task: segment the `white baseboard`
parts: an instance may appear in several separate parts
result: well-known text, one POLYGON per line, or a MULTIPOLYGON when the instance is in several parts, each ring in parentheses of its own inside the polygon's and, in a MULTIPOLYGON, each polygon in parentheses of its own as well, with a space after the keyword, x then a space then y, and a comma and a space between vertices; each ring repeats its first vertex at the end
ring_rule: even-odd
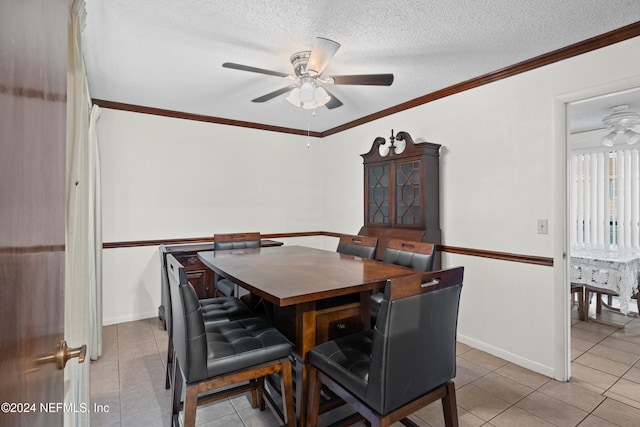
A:
POLYGON ((551 378, 554 378, 554 370, 553 368, 525 358, 496 347, 487 344, 487 343, 462 335, 458 334, 457 339, 460 342, 498 357, 551 378))
POLYGON ((117 317, 103 318, 103 326, 105 326, 122 323, 140 320, 158 317, 158 313, 157 310, 155 311, 140 313, 134 313, 129 315, 117 317))

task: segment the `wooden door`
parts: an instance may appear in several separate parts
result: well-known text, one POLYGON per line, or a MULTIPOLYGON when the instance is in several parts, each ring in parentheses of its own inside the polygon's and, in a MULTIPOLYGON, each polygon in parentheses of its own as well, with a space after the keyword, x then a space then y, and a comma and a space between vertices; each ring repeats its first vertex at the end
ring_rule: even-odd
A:
POLYGON ((65 185, 67 30, 69 7, 67 0, 23 0, 0 2, 0 130, 0 376, 1 426, 62 426, 63 411, 71 409, 63 407, 63 371, 57 369, 55 363, 38 363, 37 359, 54 354, 63 338, 65 221, 65 185))

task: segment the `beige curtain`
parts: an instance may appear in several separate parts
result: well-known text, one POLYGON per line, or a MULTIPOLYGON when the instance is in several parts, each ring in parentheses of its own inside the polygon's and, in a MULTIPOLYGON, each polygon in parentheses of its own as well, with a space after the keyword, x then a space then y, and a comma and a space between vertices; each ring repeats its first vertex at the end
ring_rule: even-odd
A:
POLYGON ((88 178, 90 185, 88 195, 88 203, 89 213, 88 222, 89 284, 90 338, 89 355, 92 360, 96 360, 102 353, 102 249, 103 243, 102 239, 101 196, 101 180, 100 161, 97 126, 101 110, 99 106, 93 105, 90 115, 89 134, 88 178))
MULTIPOLYGON (((69 29, 69 54, 67 98, 67 225, 65 275, 65 338, 70 348, 87 344, 87 355, 84 363, 80 364, 77 359, 71 359, 66 366, 64 383, 65 403, 84 404, 90 409, 89 386, 89 373, 90 359, 96 359, 101 353, 102 308, 101 261, 100 178, 99 159, 96 126, 100 111, 97 106, 91 107, 91 103, 82 53, 81 37, 86 15, 84 0, 75 0, 72 6, 69 29)), ((90 413, 81 411, 65 412, 64 426, 89 426, 90 413)))

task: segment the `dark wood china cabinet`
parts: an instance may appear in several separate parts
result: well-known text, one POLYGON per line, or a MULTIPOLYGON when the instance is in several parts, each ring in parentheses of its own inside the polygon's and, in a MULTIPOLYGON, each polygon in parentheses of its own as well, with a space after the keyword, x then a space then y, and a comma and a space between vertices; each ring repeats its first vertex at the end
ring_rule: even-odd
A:
POLYGON ((388 240, 394 238, 432 242, 437 244, 441 244, 441 235, 439 215, 439 152, 441 145, 427 142, 415 142, 407 132, 399 132, 394 136, 393 129, 389 141, 382 137, 377 137, 368 153, 362 154, 364 166, 364 225, 358 234, 376 237, 380 240, 376 258, 381 259, 388 240))

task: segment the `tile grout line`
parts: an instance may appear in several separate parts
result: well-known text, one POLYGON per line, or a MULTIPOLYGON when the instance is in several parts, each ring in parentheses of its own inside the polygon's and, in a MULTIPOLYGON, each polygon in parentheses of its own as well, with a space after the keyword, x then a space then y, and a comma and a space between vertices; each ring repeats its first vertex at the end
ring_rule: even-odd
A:
MULTIPOLYGON (((632 406, 618 400, 605 395, 613 386, 619 382, 622 377, 632 369, 637 361, 636 361, 622 374, 618 376, 616 381, 612 385, 605 389, 600 395, 605 398, 592 409, 587 416, 588 417, 592 415, 599 418, 595 413, 598 408, 608 400, 612 400, 619 403, 633 408, 632 406)), ((612 335, 619 331, 616 329, 611 331, 609 335, 605 336, 603 339, 599 341, 582 354, 584 354, 595 347, 597 345, 601 343, 608 338, 617 338, 612 335)), ((588 366, 587 367, 610 375, 614 375, 607 372, 594 368, 588 366)), ((613 347, 606 346, 604 343, 603 346, 617 350, 620 350, 613 347)), ((586 365, 576 362, 571 363, 576 363, 586 367, 586 365)), ((584 421, 584 418, 578 425, 584 421)), ((632 320, 626 323, 629 324, 632 320)), ((625 342, 630 342, 629 340, 625 342)))
MULTIPOLYGON (((592 416, 600 418, 595 413, 607 401, 623 405, 630 408, 637 408, 625 402, 618 400, 614 397, 605 396, 604 393, 610 392, 613 387, 627 374, 635 368, 640 369, 640 365, 635 366, 640 359, 640 356, 634 363, 628 364, 611 359, 605 356, 594 355, 604 359, 613 361, 627 366, 623 373, 616 375, 576 362, 577 365, 584 366, 615 377, 616 381, 605 389, 600 387, 602 400, 598 403, 589 411, 578 407, 573 404, 557 398, 541 390, 546 385, 555 380, 548 378, 536 388, 522 382, 509 377, 497 371, 512 362, 507 361, 502 365, 495 368, 488 368, 464 357, 465 354, 475 349, 471 346, 466 350, 456 356, 473 366, 485 369, 487 372, 464 385, 461 387, 471 384, 497 399, 505 400, 478 386, 477 382, 483 378, 487 377, 490 373, 494 373, 516 384, 529 388, 531 391, 513 403, 505 401, 509 406, 486 421, 469 411, 469 413, 483 421, 483 425, 490 425, 492 421, 537 391, 549 398, 585 412, 586 414, 576 425, 581 425, 588 418, 592 416)), ((633 332, 627 337, 617 337, 613 335, 620 331, 616 329, 607 332, 603 335, 589 329, 577 328, 583 331, 590 332, 598 335, 599 339, 593 343, 575 359, 593 350, 596 346, 601 346, 624 353, 636 355, 634 351, 628 351, 604 344, 605 339, 612 338, 632 344, 638 344, 632 340, 638 335, 633 332)), ((123 337, 126 330, 117 325, 115 332, 115 342, 117 359, 116 364, 118 375, 118 383, 119 391, 118 395, 119 407, 119 415, 121 426, 123 421, 123 414, 122 397, 120 390, 122 377, 121 376, 123 366, 121 358, 121 346, 123 337)), ((161 335, 159 330, 157 330, 152 318, 145 321, 146 330, 152 334, 160 362, 162 367, 167 368, 164 366, 166 353, 160 351, 161 335)), ((232 403, 235 414, 243 426, 247 427, 249 424, 240 416, 239 409, 232 403)), ((518 407, 516 408, 522 410, 535 417, 555 425, 555 422, 549 421, 524 409, 518 407)), ((594 386, 591 383, 574 384, 586 390, 595 391, 583 385, 594 386)), ((637 319, 631 319, 627 324, 632 323, 632 326, 637 328, 637 319)), ((426 423, 428 424, 427 420, 417 417, 426 423)), ((633 383, 637 383, 635 381, 627 380, 633 383)), ((626 359, 623 355, 621 359, 626 359)), ((633 346, 629 349, 634 350, 633 346)), ((624 395, 620 397, 628 397, 624 395)))
MULTIPOLYGON (((549 379, 535 389, 531 388, 527 385, 521 383, 503 375, 496 371, 506 364, 494 370, 489 373, 494 373, 517 384, 531 389, 531 392, 521 398, 513 403, 506 401, 504 401, 510 405, 508 407, 497 414, 489 420, 485 421, 485 423, 489 423, 493 420, 517 405, 518 403, 522 401, 548 383, 553 380, 549 379)), ((522 408, 518 407, 516 408, 528 413, 533 416, 551 424, 554 424, 522 408)), ((480 387, 483 391, 500 400, 505 400, 484 389, 480 387)), ((478 379, 484 378, 486 375, 479 378, 478 379)), ((478 380, 474 380, 474 382, 478 380)))
MULTIPOLYGON (((635 361, 623 374, 619 375, 617 380, 600 394, 603 398, 591 411, 587 411, 572 404, 564 401, 553 396, 548 394, 540 389, 553 380, 554 379, 550 379, 531 391, 531 392, 521 398, 517 401, 513 403, 507 402, 510 406, 500 412, 490 419, 485 421, 485 423, 489 423, 496 418, 513 407, 516 407, 517 404, 525 399, 536 391, 550 398, 558 401, 584 412, 585 416, 576 424, 576 426, 580 425, 585 419, 592 415, 597 416, 594 413, 598 407, 608 399, 615 400, 615 401, 626 405, 632 407, 625 403, 609 397, 603 394, 608 391, 628 372, 632 369, 637 361, 635 361)), ((604 335, 600 340, 595 343, 581 354, 582 355, 586 353, 611 336, 618 331, 616 330, 611 330, 608 335, 604 335)), ((467 384, 472 384, 492 372, 502 376, 507 379, 523 386, 529 387, 521 383, 505 376, 496 371, 501 368, 499 368, 492 370, 488 373, 467 384)), ((537 418, 539 418, 551 424, 555 424, 554 423, 545 419, 541 418, 537 415, 526 410, 518 407, 518 409, 522 410, 537 418)), ((490 395, 495 398, 502 400, 500 397, 486 390, 481 387, 479 387, 482 391, 490 395)), ((594 369, 607 374, 614 375, 597 369, 589 367, 589 368, 594 369)), ((601 344, 609 348, 616 349, 605 345, 605 344, 601 344)), ((466 359, 465 359, 468 363, 474 363, 466 359)), ((469 411, 471 413, 477 417, 478 416, 469 411)), ((572 360, 571 363, 575 363, 572 360)), ((585 366, 577 362, 576 363, 585 366)), ((584 330, 588 331, 587 329, 584 330)))

